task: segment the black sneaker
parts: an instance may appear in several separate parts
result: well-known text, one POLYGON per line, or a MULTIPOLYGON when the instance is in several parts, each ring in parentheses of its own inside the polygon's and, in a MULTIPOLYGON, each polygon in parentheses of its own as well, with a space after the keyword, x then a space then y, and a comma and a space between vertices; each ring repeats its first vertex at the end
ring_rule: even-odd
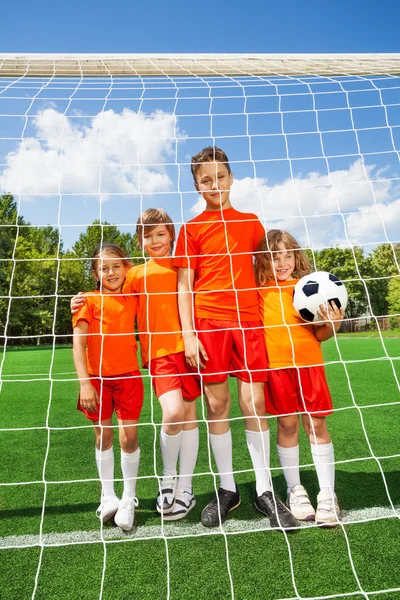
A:
POLYGON ((241 501, 237 485, 236 486, 236 491, 234 492, 219 488, 217 494, 203 510, 201 514, 201 523, 206 527, 217 527, 226 521, 229 512, 233 510, 239 506, 241 501))
POLYGON ((270 520, 271 527, 288 530, 295 528, 297 524, 295 519, 289 510, 278 497, 271 491, 266 491, 260 496, 256 496, 254 504, 257 510, 268 517, 270 520))

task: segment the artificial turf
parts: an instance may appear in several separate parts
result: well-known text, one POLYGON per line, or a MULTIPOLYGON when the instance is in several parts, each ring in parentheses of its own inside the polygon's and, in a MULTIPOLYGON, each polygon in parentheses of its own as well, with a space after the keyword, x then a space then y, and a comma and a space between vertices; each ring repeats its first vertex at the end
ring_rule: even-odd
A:
MULTIPOLYGON (((209 532, 190 534, 188 526, 198 524, 201 510, 212 497, 215 483, 208 447, 203 403, 198 400, 198 417, 200 421, 200 450, 194 483, 197 505, 184 522, 178 523, 187 534, 181 537, 125 538, 96 543, 6 548, 4 537, 99 530, 95 512, 100 496, 94 457, 93 434, 86 420, 76 409, 77 389, 70 347, 58 347, 54 351, 44 348, 7 349, 2 372, 0 447, 2 466, 0 485, 0 599, 19 600, 34 597, 38 599, 163 599, 226 599, 257 600, 334 596, 356 599, 400 600, 399 552, 400 524, 397 518, 373 520, 364 519, 332 530, 308 528, 287 536, 271 530, 241 532, 239 528, 256 529, 263 521, 253 508, 254 482, 233 380, 232 428, 236 476, 243 502, 231 517, 239 526, 235 533, 209 532), (389 590, 377 595, 368 593, 389 590)), ((348 511, 400 505, 400 411, 398 381, 400 377, 400 340, 396 338, 367 338, 339 337, 324 344, 327 375, 336 411, 328 420, 335 449, 337 491, 342 508, 348 511)), ((158 444, 161 413, 146 376, 146 398, 139 431, 141 450, 140 478, 137 489, 140 504, 134 522, 141 527, 154 527, 161 523, 154 506, 161 466, 158 444)), ((303 433, 300 442, 303 481, 314 503, 318 491, 308 443, 303 433)), ((271 448, 274 487, 282 497, 286 493, 273 442, 271 448)), ((276 432, 276 420, 270 417, 272 442, 276 432)), ((116 478, 122 477, 117 463, 116 478)))

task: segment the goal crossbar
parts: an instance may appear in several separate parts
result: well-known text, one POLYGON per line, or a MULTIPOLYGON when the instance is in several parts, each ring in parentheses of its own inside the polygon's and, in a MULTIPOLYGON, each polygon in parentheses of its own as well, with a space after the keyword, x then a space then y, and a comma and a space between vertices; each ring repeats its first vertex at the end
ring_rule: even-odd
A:
POLYGON ((400 53, 390 54, 382 54, 0 54, 0 77, 36 77, 125 76, 200 76, 204 77, 225 76, 303 76, 377 75, 391 75, 400 74, 400 53))

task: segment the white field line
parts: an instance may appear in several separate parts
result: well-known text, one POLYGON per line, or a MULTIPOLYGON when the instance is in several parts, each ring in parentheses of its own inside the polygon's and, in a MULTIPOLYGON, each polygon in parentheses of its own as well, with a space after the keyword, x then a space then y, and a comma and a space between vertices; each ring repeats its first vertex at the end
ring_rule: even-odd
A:
MULTIPOLYGON (((219 534, 239 534, 264 531, 271 529, 268 519, 260 517, 249 520, 242 520, 228 519, 221 528, 209 529, 203 527, 200 523, 190 524, 183 522, 167 523, 156 525, 140 525, 136 527, 129 533, 124 533, 117 527, 104 527, 102 534, 100 529, 92 531, 73 531, 62 533, 51 533, 40 535, 24 535, 0 537, 0 549, 21 548, 39 546, 47 547, 108 542, 120 542, 132 540, 165 539, 189 537, 196 537, 219 534)), ((346 525, 390 518, 400 518, 400 505, 395 507, 394 511, 389 507, 374 507, 366 509, 342 511, 341 523, 346 525)), ((311 528, 317 526, 313 523, 302 522, 299 528, 311 528)))

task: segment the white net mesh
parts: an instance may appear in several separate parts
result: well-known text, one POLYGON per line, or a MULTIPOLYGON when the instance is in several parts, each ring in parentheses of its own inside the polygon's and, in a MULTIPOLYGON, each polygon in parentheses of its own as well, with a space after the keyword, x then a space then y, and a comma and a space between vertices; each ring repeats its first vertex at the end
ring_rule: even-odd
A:
MULTIPOLYGON (((400 597, 396 552, 400 497, 398 427, 399 419, 400 233, 400 59, 398 55, 320 56, 92 56, 4 56, 0 58, 0 320, 3 349, 0 365, 3 405, 0 438, 4 470, 0 482, 0 509, 3 513, 0 549, 15 578, 4 579, 6 597, 141 597, 300 598, 379 597, 390 600, 400 597), (87 261, 99 239, 119 242, 138 263, 143 256, 133 236, 139 214, 149 207, 164 207, 177 228, 204 210, 204 202, 194 188, 190 167, 192 155, 210 144, 226 151, 235 178, 230 197, 235 209, 256 214, 267 229, 287 229, 309 253, 315 269, 333 271, 347 284, 350 300, 342 333, 326 344, 324 357, 335 410, 329 424, 335 446, 337 491, 343 510, 343 522, 333 533, 308 527, 294 536, 269 531, 268 521, 257 517, 252 508, 254 476, 246 446, 234 385, 231 421, 234 443, 234 471, 242 492, 242 508, 212 534, 199 523, 199 510, 190 519, 178 524, 161 523, 153 508, 161 467, 157 449, 161 414, 145 370, 145 405, 139 427, 142 459, 139 473, 137 527, 125 536, 117 528, 99 527, 94 515, 99 490, 93 457, 90 427, 75 410, 77 384, 71 353, 70 296, 91 286, 87 261), (69 564, 59 571, 53 566, 61 561, 69 564), (126 564, 137 566, 126 575, 126 564)), ((194 482, 199 509, 206 505, 218 483, 208 439, 205 404, 199 403, 200 451, 194 482)), ((311 496, 316 497, 316 478, 306 439, 301 438, 301 472, 311 496)), ((273 486, 284 497, 286 489, 274 451, 275 419, 270 418, 273 486)))

